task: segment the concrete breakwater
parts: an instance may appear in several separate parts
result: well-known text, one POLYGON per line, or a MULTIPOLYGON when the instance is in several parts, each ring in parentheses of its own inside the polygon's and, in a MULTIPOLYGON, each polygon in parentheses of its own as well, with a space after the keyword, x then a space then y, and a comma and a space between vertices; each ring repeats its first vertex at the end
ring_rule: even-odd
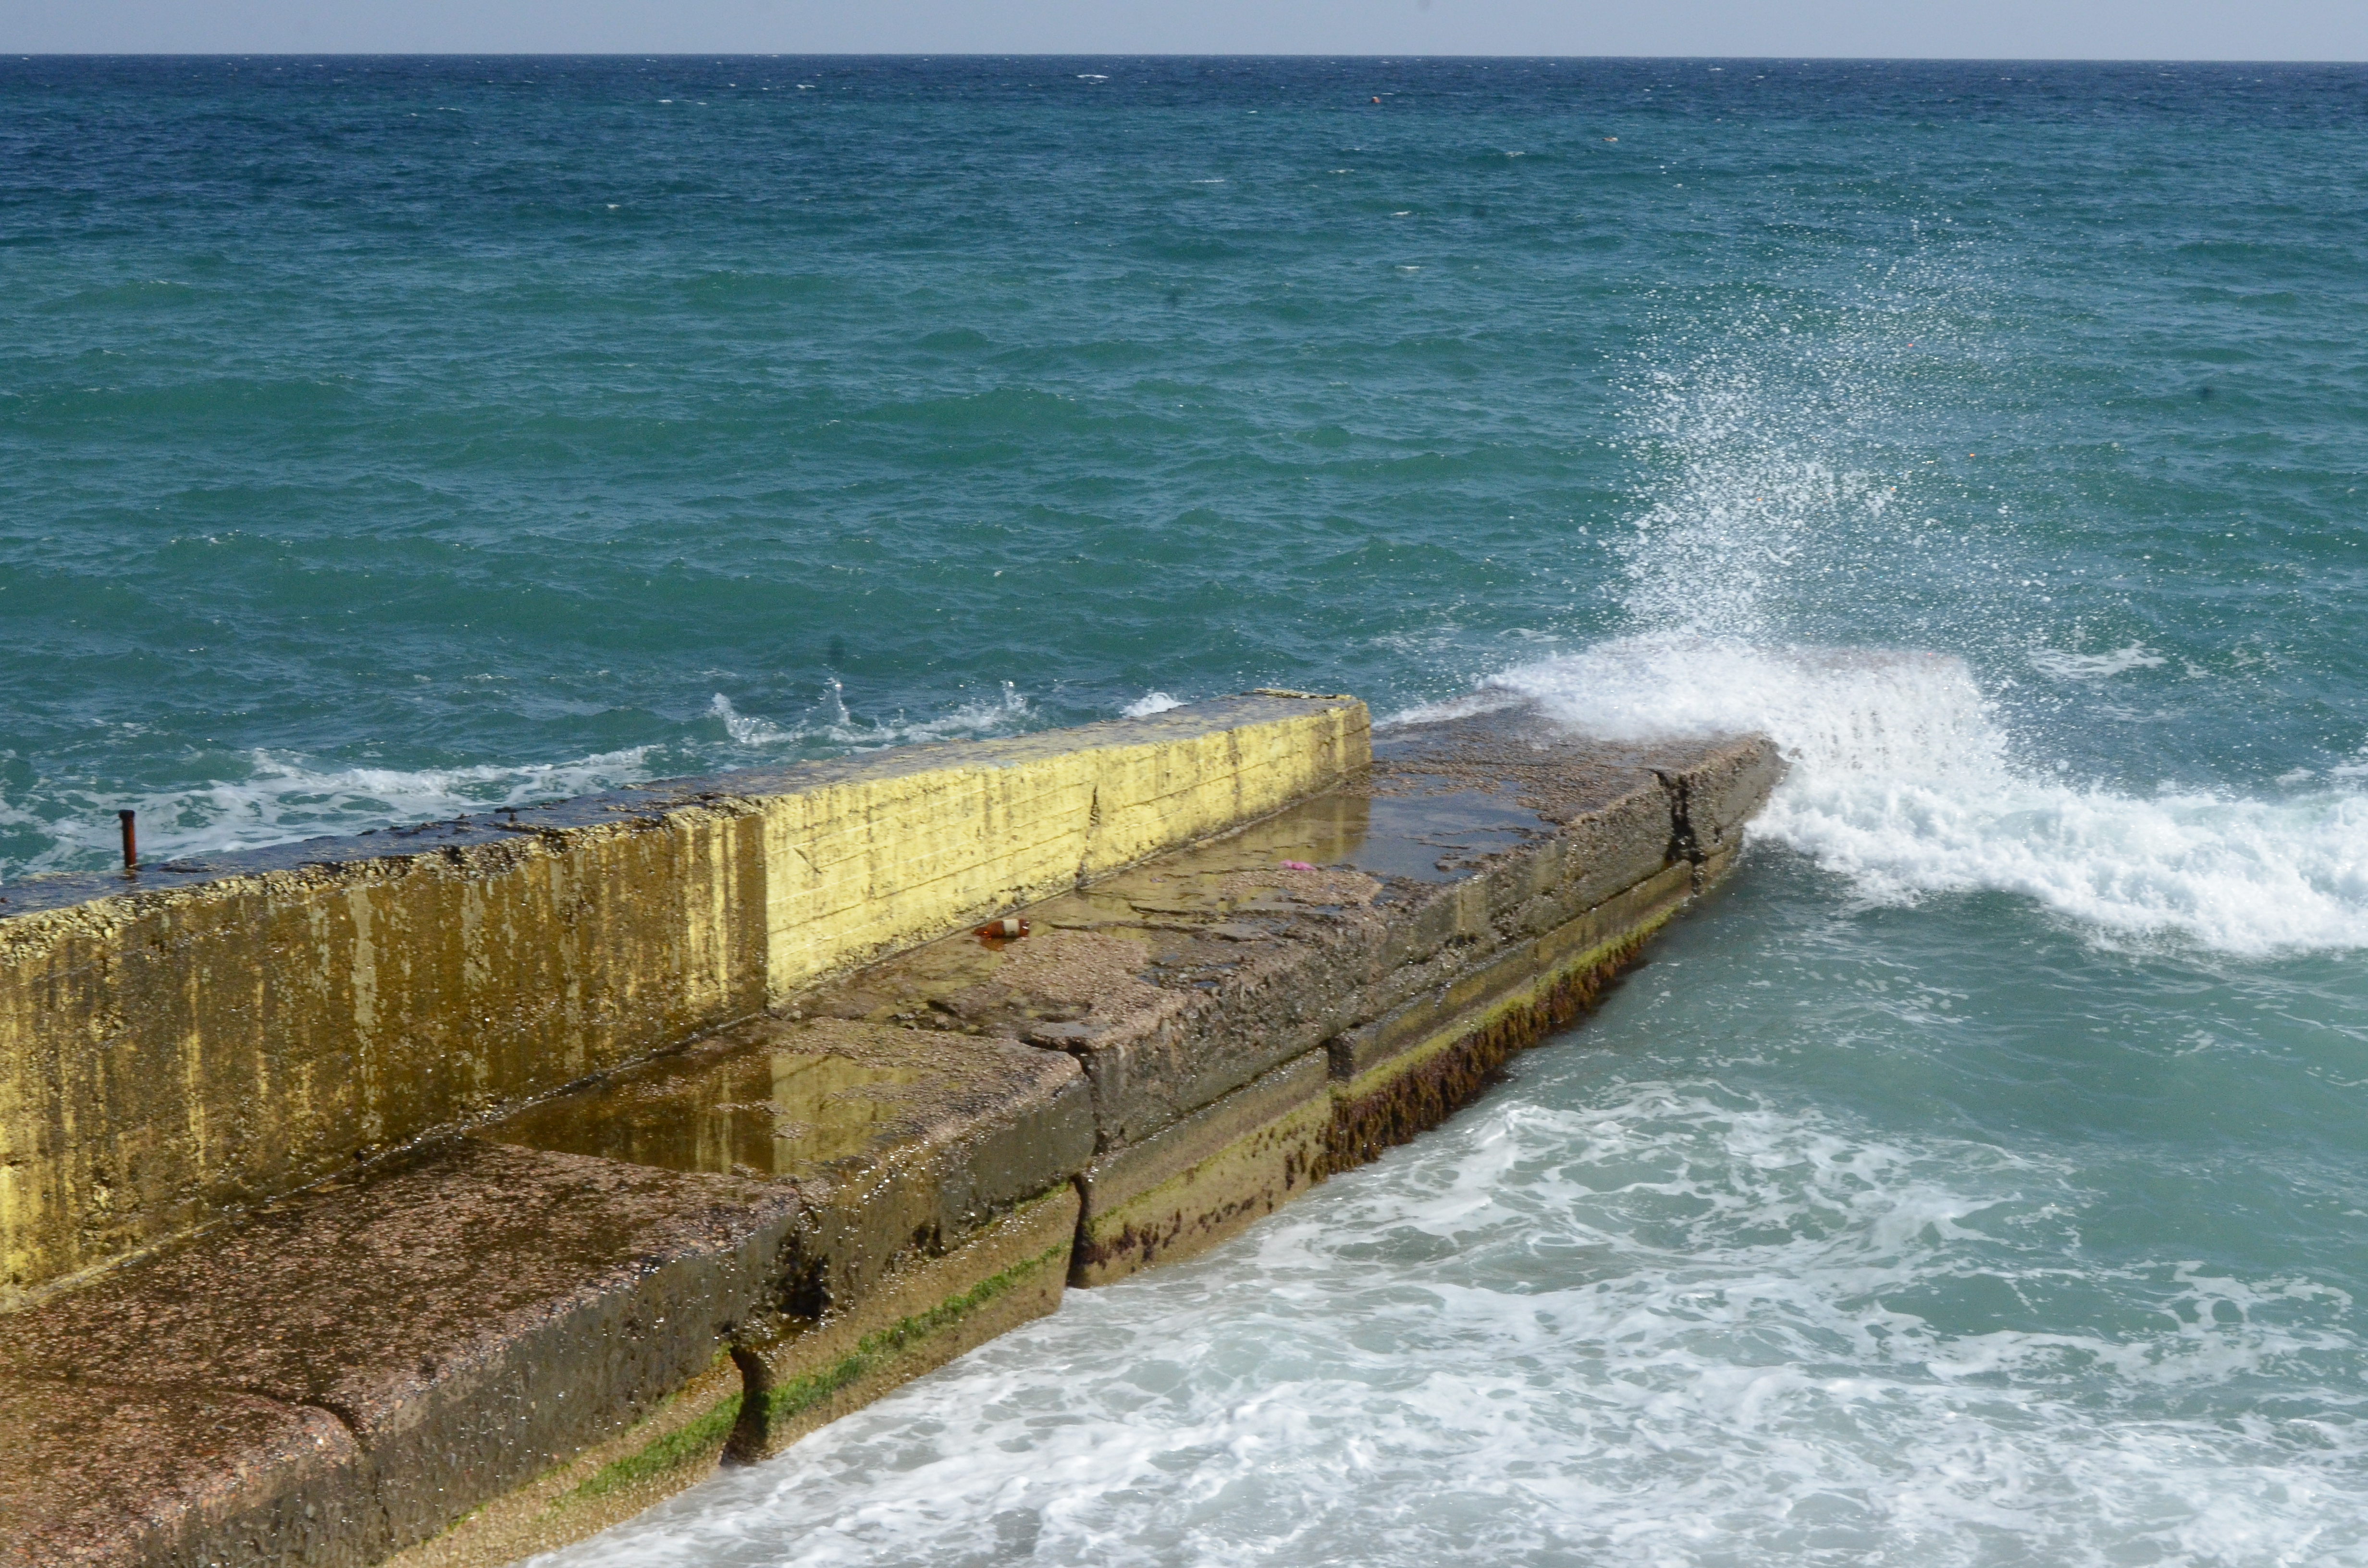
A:
POLYGON ((758 1011, 822 977, 1281 807, 1362 767, 1370 755, 1361 705, 1251 696, 1138 721, 997 743, 916 747, 840 762, 672 784, 476 818, 114 874, 37 880, 0 891, 0 1307, 58 1278, 177 1235, 223 1211, 317 1181, 442 1127, 461 1124, 758 1011))
POLYGON ((1761 739, 1624 747, 1570 736, 1519 709, 1370 733, 1355 701, 1265 693, 1083 730, 686 784, 418 832, 390 855, 365 837, 163 873, 0 889, 0 1206, 15 1303, 1 1319, 0 1562, 492 1564, 591 1531, 736 1458, 757 1458, 1086 1287, 1195 1251, 1449 1114, 1515 1051, 1578 1015, 1650 934, 1724 873, 1781 766, 1761 739), (967 926, 1015 909, 1029 935, 979 937, 967 926))

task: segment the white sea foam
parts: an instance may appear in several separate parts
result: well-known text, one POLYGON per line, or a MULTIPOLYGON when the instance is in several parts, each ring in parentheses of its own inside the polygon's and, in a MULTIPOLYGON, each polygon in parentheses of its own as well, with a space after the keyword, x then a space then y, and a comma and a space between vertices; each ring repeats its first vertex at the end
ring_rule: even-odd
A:
POLYGON ((2171 933, 2232 954, 2368 947, 2368 798, 2348 789, 2298 793, 2271 801, 2190 792, 2137 795, 2054 781, 2014 754, 1996 712, 1962 659, 1925 653, 1764 647, 1674 634, 1624 639, 1506 671, 1490 680, 1479 699, 1529 698, 1577 727, 1617 737, 1765 730, 1793 765, 1758 830, 1817 858, 1873 902, 1909 903, 1927 895, 1989 889, 2026 895, 2102 933, 2171 933))
POLYGON ((1027 726, 1034 712, 1029 700, 1011 681, 1003 681, 996 695, 960 704, 951 710, 932 719, 910 720, 900 711, 893 720, 871 725, 843 725, 827 732, 833 743, 858 748, 962 738, 978 738, 1013 733, 1027 726))
POLYGON ((1144 718, 1184 705, 1181 701, 1164 691, 1155 690, 1121 709, 1122 715, 1129 718, 1144 718))
POLYGON ((712 698, 710 712, 723 721, 730 739, 742 746, 780 748, 798 747, 859 751, 892 745, 1007 733, 1024 727, 1032 717, 1031 705, 1012 682, 1003 681, 995 696, 970 700, 932 718, 914 720, 901 710, 887 719, 858 718, 846 705, 842 682, 831 679, 820 701, 796 722, 785 725, 759 717, 744 715, 721 693, 712 698))
POLYGON ((435 820, 499 807, 593 792, 644 778, 653 748, 643 745, 557 763, 417 769, 315 767, 297 756, 266 750, 251 752, 245 777, 196 787, 85 801, 67 796, 55 817, 16 807, 0 810, 0 824, 36 825, 51 845, 23 869, 33 872, 87 863, 113 848, 114 810, 128 804, 137 812, 143 854, 158 858, 229 851, 388 824, 435 820))
POLYGON ((97 795, 54 786, 35 801, 0 802, 0 828, 26 828, 43 846, 9 869, 11 876, 104 864, 116 848, 114 812, 126 805, 137 811, 143 855, 159 859, 233 851, 596 792, 658 776, 739 767, 772 758, 829 756, 905 744, 1011 733, 1035 722, 1031 703, 1008 681, 991 695, 918 720, 901 712, 872 721, 850 713, 836 681, 811 710, 791 722, 741 711, 723 693, 713 694, 704 715, 723 730, 723 744, 691 730, 667 746, 640 745, 563 761, 412 769, 326 766, 301 755, 265 749, 247 753, 244 777, 178 789, 97 795))
POLYGON ((2029 663, 2043 673, 2063 679, 2086 680, 2104 679, 2135 669, 2161 667, 2168 659, 2136 643, 2105 653, 2087 653, 2047 648, 2034 649, 2028 656, 2029 663))
POLYGON ((766 746, 791 738, 791 733, 768 720, 741 714, 725 695, 717 692, 712 699, 710 711, 723 722, 728 735, 734 743, 746 746, 766 746))
MULTIPOLYGON (((1852 366, 1848 334, 1814 360, 1789 358, 1781 335, 1713 349, 1686 370, 1649 373, 1637 386, 1642 427, 1664 456, 1622 551, 1631 635, 1498 673, 1471 700, 1534 699, 1576 725, 1613 736, 1767 731, 1793 764, 1758 830, 1814 857, 1874 902, 1908 903, 1928 895, 1991 890, 2026 896, 2105 937, 2169 936, 2235 954, 2368 947, 2368 803, 2342 767, 2328 770, 2334 787, 2261 800, 2193 791, 2135 792, 2066 782, 2047 760, 2022 753, 1964 659, 1925 652, 1808 645, 1856 627, 1912 586, 1960 638, 2025 644, 2048 613, 2032 566, 2006 570, 1960 530, 1934 531, 1905 500, 1917 485, 1849 466, 1833 432, 1905 416, 1890 377, 1852 366)), ((2060 682, 2096 682, 2165 665, 2166 656, 2139 643, 2086 654, 2043 641, 2027 662, 2060 682)))
POLYGON ((2173 1262, 2106 1264, 2087 1256, 2068 1213, 2089 1201, 2071 1165, 1960 1139, 1878 1136, 1844 1119, 1696 1083, 1645 1081, 1493 1101, 1375 1168, 1335 1181, 1206 1261, 1066 1299, 1062 1311, 831 1426, 770 1464, 729 1472, 643 1519, 545 1561, 590 1568, 983 1562, 1747 1565, 1790 1562, 2030 1564, 2367 1562, 2368 1437, 2340 1405, 2247 1420, 2245 1391, 2360 1354, 2346 1296, 2304 1278, 2239 1279, 2173 1262), (2041 1331, 2004 1326, 1987 1292, 2087 1302, 2098 1326, 2041 1331))

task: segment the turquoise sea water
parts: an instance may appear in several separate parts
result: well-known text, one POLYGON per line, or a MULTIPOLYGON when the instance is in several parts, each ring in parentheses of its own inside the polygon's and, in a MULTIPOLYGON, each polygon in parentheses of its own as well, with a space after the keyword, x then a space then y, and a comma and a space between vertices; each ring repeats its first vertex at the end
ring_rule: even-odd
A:
POLYGON ((797 1448, 560 1557, 568 1563, 2368 1563, 2368 69, 1679 62, 666 60, 0 62, 0 879, 107 862, 117 806, 137 805, 151 853, 268 842, 695 769, 1078 721, 1267 683, 1359 691, 1384 716, 1509 691, 1605 731, 1766 727, 1796 760, 1745 867, 1581 1031, 1533 1055, 1481 1107, 1196 1265, 1094 1293, 797 1448))

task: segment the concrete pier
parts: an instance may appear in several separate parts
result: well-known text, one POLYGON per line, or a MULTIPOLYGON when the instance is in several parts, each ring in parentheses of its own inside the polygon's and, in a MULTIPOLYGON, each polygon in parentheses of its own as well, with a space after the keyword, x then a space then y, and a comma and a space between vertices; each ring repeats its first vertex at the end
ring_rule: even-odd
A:
POLYGON ((0 891, 0 1304, 444 1130, 460 1127, 760 1010, 821 978, 1280 808, 1365 766, 1367 715, 1356 701, 1252 696, 1052 734, 901 749, 860 758, 668 784, 478 817, 115 873, 31 880, 0 891))
POLYGON ((1626 747, 1571 735, 1520 708, 1370 733, 1353 700, 1269 693, 989 747, 941 747, 567 803, 507 825, 426 829, 395 856, 346 840, 126 892, 116 878, 0 890, 0 1174, 15 1310, 1 1314, 0 1563, 492 1565, 591 1532, 734 1460, 756 1460, 1088 1287, 1194 1253, 1452 1112, 1516 1052, 1581 1016, 1648 937, 1725 874, 1782 764, 1758 737, 1626 747), (970 926, 1013 912, 1029 935, 981 937, 970 926))

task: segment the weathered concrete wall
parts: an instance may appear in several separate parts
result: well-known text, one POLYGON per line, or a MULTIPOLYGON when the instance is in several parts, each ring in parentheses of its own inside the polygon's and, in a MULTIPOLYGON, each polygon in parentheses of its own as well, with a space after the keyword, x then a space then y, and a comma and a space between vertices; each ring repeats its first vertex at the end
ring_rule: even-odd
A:
MULTIPOLYGON (((995 881, 1053 880, 1018 940, 955 931, 786 994, 777 1006, 475 1129, 267 1204, 0 1316, 0 1568, 76 1562, 120 1568, 490 1568, 598 1529, 735 1460, 757 1459, 1089 1286, 1192 1254, 1452 1112, 1514 1053, 1577 1017, 1655 932, 1725 872, 1782 765, 1763 739, 1622 747, 1575 737, 1511 710, 1385 734, 1369 768, 1276 813, 1076 884, 1155 835, 1226 808, 1208 760, 1128 788, 1149 826, 1108 831, 1127 811, 1056 785, 996 801, 1037 800, 1064 836, 1025 827, 924 862, 954 903, 995 881)), ((806 866, 814 892, 890 873, 853 827, 806 866)), ((673 792, 664 807, 762 828, 771 802, 700 788, 673 792)), ((848 952, 898 946, 896 920, 849 906, 848 952)), ((959 812, 914 806, 933 846, 957 846, 959 812)), ((928 782, 884 790, 883 800, 946 799, 928 782)), ((779 932, 765 903, 763 972, 779 932)))
POLYGON ((1014 944, 948 937, 796 996, 786 1010, 811 1022, 1020 1040, 1076 1059, 1091 1091, 1094 1159, 1078 1176, 1085 1206, 1072 1283, 1096 1284, 1211 1244, 1325 1176, 1430 1126, 1479 1089, 1508 1057, 1578 1015, 1654 931, 1731 865, 1742 828, 1782 771, 1772 748, 1762 739, 1622 747, 1562 733, 1532 712, 1503 711, 1402 730, 1376 743, 1372 773, 1224 836, 1155 858, 1032 906, 1035 935, 1014 944))
POLYGON ((1263 722, 1241 722, 1227 704, 1204 704, 1110 730, 1151 729, 1157 738, 1111 741, 1079 750, 1080 731, 1055 732, 996 745, 987 756, 957 767, 884 759, 850 770, 848 779, 765 800, 769 996, 775 1001, 818 978, 935 936, 963 918, 1033 900, 1259 815, 1328 786, 1370 761, 1369 721, 1353 700, 1252 698, 1250 702, 1293 710, 1263 722), (1227 709, 1224 714, 1175 720, 1204 709, 1227 709))
POLYGON ((1365 766, 1367 714, 1355 700, 1255 695, 1049 735, 931 746, 581 800, 461 822, 104 876, 41 880, 0 889, 0 1306, 63 1277, 181 1233, 212 1217, 313 1183, 438 1129, 464 1124, 746 1015, 813 981, 1284 805, 1365 766))

